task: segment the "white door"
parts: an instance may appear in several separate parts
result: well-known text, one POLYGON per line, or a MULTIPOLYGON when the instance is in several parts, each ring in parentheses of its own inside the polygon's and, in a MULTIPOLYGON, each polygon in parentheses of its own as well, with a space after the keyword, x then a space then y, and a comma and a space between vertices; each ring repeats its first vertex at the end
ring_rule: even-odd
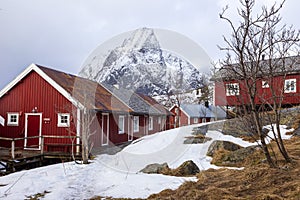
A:
POLYGON ((132 141, 133 139, 133 131, 134 127, 133 116, 128 115, 128 141, 132 141))
POLYGON ((102 130, 102 145, 108 145, 109 143, 109 114, 107 113, 103 113, 102 116, 102 126, 101 124, 102 130))
POLYGON ((145 120, 144 123, 144 129, 145 127, 144 131, 144 135, 148 135, 148 130, 149 132, 148 128, 149 130, 149 121, 148 116, 145 116, 144 119, 145 120))

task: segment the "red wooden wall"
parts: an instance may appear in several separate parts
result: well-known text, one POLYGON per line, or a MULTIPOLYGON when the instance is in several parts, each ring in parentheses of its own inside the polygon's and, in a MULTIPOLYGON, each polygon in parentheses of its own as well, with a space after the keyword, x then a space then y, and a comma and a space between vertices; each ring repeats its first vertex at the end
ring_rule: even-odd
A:
MULTIPOLYGON (((249 98, 248 98, 246 89, 243 81, 225 81, 223 82, 215 82, 215 105, 226 106, 226 105, 231 106, 238 106, 244 103, 249 103, 249 98), (240 87, 240 95, 236 96, 226 96, 226 92, 225 85, 228 83, 239 83, 240 87)), ((280 76, 276 77, 271 80, 266 80, 275 88, 275 92, 278 97, 284 87, 284 80, 289 79, 296 79, 296 93, 283 93, 283 106, 288 105, 296 105, 300 104, 300 74, 296 74, 292 75, 287 75, 286 77, 280 76)), ((266 101, 270 103, 273 102, 271 94, 271 88, 262 88, 262 82, 263 78, 256 82, 257 91, 256 96, 255 103, 259 105, 266 101)))
MULTIPOLYGON (((3 137, 15 138, 24 137, 25 129, 25 113, 32 113, 33 108, 37 107, 37 113, 42 113, 42 135, 69 135, 69 130, 71 134, 75 135, 76 129, 74 123, 70 123, 72 124, 68 131, 65 127, 57 127, 58 117, 57 113, 71 113, 73 108, 70 102, 64 97, 54 88, 35 72, 31 72, 18 83, 6 94, 0 99, 0 115, 5 118, 5 125, 4 127, 0 125, 0 136, 3 137), (20 113, 19 120, 19 126, 7 126, 7 112, 16 112, 20 113), (44 121, 45 117, 51 120, 49 121, 44 121)), ((71 143, 70 139, 47 139, 44 143, 54 143, 54 142, 71 143)), ((22 147, 24 146, 24 141, 17 142, 17 146, 22 147)), ((70 118, 76 121, 76 116, 70 118)), ((0 146, 4 145, 2 140, 0 146)), ((5 145, 11 145, 6 143, 5 145)))
MULTIPOLYGON (((0 115, 5 118, 5 126, 0 126, 0 137, 20 138, 25 136, 25 113, 32 113, 33 108, 37 108, 36 112, 42 114, 42 135, 56 135, 63 136, 76 135, 77 116, 77 109, 62 95, 38 74, 36 72, 32 71, 18 83, 6 94, 0 99, 0 115), (71 118, 70 127, 68 128, 57 126, 58 120, 58 113, 71 113, 71 118), (7 126, 7 112, 16 112, 20 113, 18 126, 7 126)), ((119 144, 128 141, 129 135, 131 130, 133 121, 131 120, 132 116, 128 115, 128 113, 109 113, 109 143, 119 144), (125 120, 125 132, 119 135, 118 126, 118 120, 120 115, 123 115, 125 120)), ((141 137, 145 135, 152 134, 161 131, 161 125, 157 123, 159 116, 153 116, 153 130, 149 130, 148 121, 150 116, 143 115, 139 115, 139 132, 133 133, 133 139, 141 137)), ((97 112, 91 124, 90 131, 95 133, 91 137, 91 141, 95 147, 102 146, 102 112, 97 112)), ((46 145, 52 143, 71 144, 71 139, 56 139, 48 138, 44 140, 46 145)), ((10 147, 11 143, 0 140, 0 146, 10 147)), ((24 147, 24 140, 16 142, 16 147, 24 147)), ((163 118, 161 115, 161 123, 167 124, 167 122, 163 122, 163 118)), ((61 150, 57 149, 53 148, 53 150, 61 150)))
MULTIPOLYGON (((185 113, 180 110, 182 109, 179 109, 179 119, 180 117, 179 122, 180 120, 179 125, 179 126, 183 126, 188 125, 188 117, 189 116, 185 115, 185 113)), ((175 124, 176 114, 175 109, 176 111, 177 106, 175 106, 169 111, 174 114, 172 117, 172 119, 170 120, 172 124, 171 126, 174 128, 175 128, 175 124)))

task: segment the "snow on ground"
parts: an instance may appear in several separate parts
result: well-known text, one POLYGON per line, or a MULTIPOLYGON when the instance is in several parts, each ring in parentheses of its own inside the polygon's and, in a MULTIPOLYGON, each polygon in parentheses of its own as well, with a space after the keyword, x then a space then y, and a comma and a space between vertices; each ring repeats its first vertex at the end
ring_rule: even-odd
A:
MULTIPOLYGON (((193 128, 200 125, 192 125, 162 132, 144 137, 135 141, 120 152, 114 155, 99 155, 88 165, 79 165, 71 162, 53 165, 14 173, 0 178, 0 185, 7 185, 0 187, 0 199, 23 199, 28 196, 49 191, 50 193, 46 194, 45 199, 83 199, 90 198, 97 195, 102 196, 137 198, 145 198, 154 193, 157 193, 164 189, 177 189, 184 181, 196 181, 196 177, 188 177, 190 178, 168 176, 157 174, 145 174, 138 172, 147 165, 153 163, 162 163, 167 162, 171 168, 175 168, 187 160, 193 160, 201 170, 218 167, 210 164, 211 158, 206 156, 209 145, 215 140, 220 140, 231 141, 244 147, 256 144, 247 142, 229 135, 224 135, 218 131, 208 131, 207 136, 213 139, 203 144, 194 144, 188 145, 183 143, 185 137, 190 135, 193 128)), ((283 133, 288 130, 281 126, 283 133)), ((289 137, 284 136, 285 140, 289 137)))

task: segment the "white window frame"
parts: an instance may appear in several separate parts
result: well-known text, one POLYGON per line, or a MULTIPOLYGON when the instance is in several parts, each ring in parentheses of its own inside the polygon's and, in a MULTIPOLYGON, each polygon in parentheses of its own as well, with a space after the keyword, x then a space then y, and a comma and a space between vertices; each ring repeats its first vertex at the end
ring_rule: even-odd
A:
POLYGON ((8 113, 7 114, 7 125, 10 126, 19 126, 19 113, 15 112, 10 112, 8 113), (12 117, 13 118, 16 117, 14 121, 12 121, 12 117))
POLYGON ((269 88, 269 84, 268 81, 262 80, 262 88, 269 88))
POLYGON ((206 123, 207 119, 206 121, 206 118, 202 118, 202 123, 206 123))
POLYGON ((149 125, 148 126, 148 130, 153 130, 153 118, 151 115, 148 119, 148 123, 149 125))
POLYGON ((193 122, 196 123, 198 123, 198 118, 193 118, 193 122))
POLYGON ((124 115, 120 115, 118 121, 118 131, 119 129, 118 133, 120 134, 124 134, 125 132, 125 116, 124 115))
POLYGON ((227 83, 226 86, 226 96, 235 96, 239 95, 240 91, 239 83, 227 83))
POLYGON ((133 119, 133 131, 135 132, 139 132, 139 116, 134 116, 133 119))
POLYGON ((296 79, 286 79, 284 85, 284 92, 287 93, 296 93, 297 89, 296 91, 296 79), (292 88, 291 86, 292 84, 292 88))
POLYGON ((57 126, 60 127, 70 127, 70 113, 58 113, 58 117, 57 126), (62 117, 66 117, 67 118, 63 120, 66 120, 66 122, 62 122, 63 118, 62 120, 62 117))

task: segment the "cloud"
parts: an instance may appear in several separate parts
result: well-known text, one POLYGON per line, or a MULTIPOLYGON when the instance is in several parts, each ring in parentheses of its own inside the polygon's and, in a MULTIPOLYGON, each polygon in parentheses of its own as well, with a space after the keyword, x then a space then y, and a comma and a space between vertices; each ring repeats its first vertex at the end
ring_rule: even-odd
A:
MULTIPOLYGON (((74 1, 68 0, 64 1, 56 0, 28 0, 24 1, 12 0, 2 0, 0 4, 0 24, 1 28, 0 47, 0 70, 3 72, 9 70, 7 75, 0 80, 0 89, 6 84, 22 70, 28 65, 33 62, 49 66, 73 73, 77 73, 81 65, 89 54, 93 50, 102 43, 119 34, 139 28, 145 27, 166 29, 177 32, 190 38, 203 48, 213 60, 219 59, 223 55, 216 46, 222 42, 222 34, 228 34, 229 30, 227 24, 220 20, 218 15, 224 5, 229 4, 232 8, 230 15, 236 16, 236 10, 233 5, 237 5, 238 0, 220 0, 206 1, 192 0, 188 1, 178 0, 121 0, 82 0, 74 1)), ((299 12, 296 10, 299 6, 298 1, 287 1, 283 11, 287 22, 291 22, 298 26, 300 25, 295 15, 299 12)), ((271 0, 264 0, 264 2, 271 2, 271 0)))

